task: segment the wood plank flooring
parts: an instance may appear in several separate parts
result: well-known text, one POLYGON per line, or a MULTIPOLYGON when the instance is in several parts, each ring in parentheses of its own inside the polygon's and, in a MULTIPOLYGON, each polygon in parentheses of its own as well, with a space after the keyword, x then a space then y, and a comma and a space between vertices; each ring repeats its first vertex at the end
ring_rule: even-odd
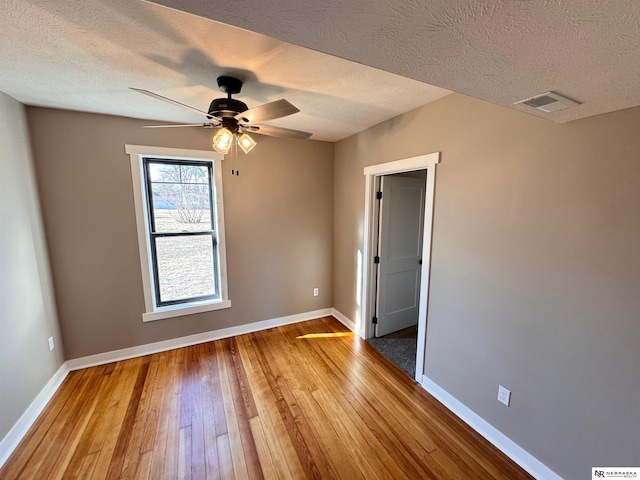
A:
POLYGON ((358 338, 332 317, 328 317, 77 371, 71 372, 11 457, 0 471, 0 479, 333 479, 528 479, 532 478, 463 423, 370 346, 358 338))

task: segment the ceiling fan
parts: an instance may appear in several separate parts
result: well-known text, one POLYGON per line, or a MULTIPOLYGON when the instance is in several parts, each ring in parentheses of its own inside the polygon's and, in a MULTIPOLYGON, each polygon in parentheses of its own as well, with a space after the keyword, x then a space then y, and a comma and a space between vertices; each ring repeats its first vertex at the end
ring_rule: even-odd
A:
POLYGON ((312 134, 308 132, 262 124, 261 122, 277 119, 299 112, 300 110, 284 99, 271 102, 249 109, 245 103, 232 97, 232 95, 240 93, 243 84, 241 80, 230 76, 218 76, 217 81, 220 90, 227 94, 227 98, 218 98, 213 100, 206 112, 150 91, 131 87, 135 91, 168 102, 172 104, 204 115, 208 119, 204 123, 145 126, 147 128, 198 127, 221 129, 213 136, 213 148, 220 153, 224 154, 228 153, 234 139, 244 152, 248 153, 257 143, 247 134, 250 132, 279 137, 302 140, 308 139, 312 134))

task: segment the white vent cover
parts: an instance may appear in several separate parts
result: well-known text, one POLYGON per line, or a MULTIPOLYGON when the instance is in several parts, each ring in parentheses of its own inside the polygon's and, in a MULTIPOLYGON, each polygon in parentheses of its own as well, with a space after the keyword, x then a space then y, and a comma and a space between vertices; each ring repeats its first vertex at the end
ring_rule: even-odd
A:
POLYGON ((548 113, 563 110, 569 107, 581 104, 577 102, 562 96, 557 93, 550 91, 515 103, 514 105, 518 105, 522 104, 548 113))

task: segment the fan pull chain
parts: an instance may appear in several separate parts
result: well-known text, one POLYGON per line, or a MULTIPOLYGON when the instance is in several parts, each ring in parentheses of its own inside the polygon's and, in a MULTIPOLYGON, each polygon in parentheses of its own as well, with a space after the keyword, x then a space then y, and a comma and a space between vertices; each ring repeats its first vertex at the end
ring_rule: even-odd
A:
POLYGON ((233 153, 232 161, 231 162, 232 164, 231 175, 239 176, 240 174, 239 170, 234 168, 235 161, 238 159, 238 151, 237 138, 236 140, 234 136, 234 143, 232 147, 233 153))

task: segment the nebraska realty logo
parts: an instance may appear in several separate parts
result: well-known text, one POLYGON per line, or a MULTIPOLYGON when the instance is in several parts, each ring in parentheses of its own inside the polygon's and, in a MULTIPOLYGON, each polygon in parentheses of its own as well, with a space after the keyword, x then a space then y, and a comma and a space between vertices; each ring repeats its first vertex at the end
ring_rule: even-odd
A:
POLYGON ((592 467, 592 480, 607 479, 640 479, 640 467, 592 467))

